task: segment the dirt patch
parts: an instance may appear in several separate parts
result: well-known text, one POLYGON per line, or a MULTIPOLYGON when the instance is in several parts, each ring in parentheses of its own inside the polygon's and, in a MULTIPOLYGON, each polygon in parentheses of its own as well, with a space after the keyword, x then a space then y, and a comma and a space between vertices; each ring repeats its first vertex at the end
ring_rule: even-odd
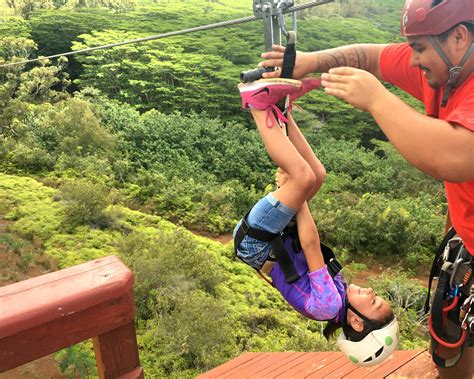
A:
POLYGON ((0 216, 0 234, 2 234, 6 233, 8 225, 11 223, 3 219, 1 215, 0 216))
MULTIPOLYGON (((387 269, 381 265, 375 265, 373 267, 361 270, 354 271, 351 277, 353 282, 358 285, 364 287, 370 286, 370 281, 376 279, 381 276, 385 273, 387 269)), ((414 280, 419 284, 427 288, 429 279, 429 272, 425 275, 419 275, 410 277, 409 280, 414 280)))
POLYGON ((0 379, 64 379, 68 377, 64 375, 59 370, 58 363, 54 358, 54 354, 52 354, 11 370, 5 372, 0 374, 0 379))
POLYGON ((232 234, 215 235, 207 232, 201 231, 193 231, 193 233, 199 236, 211 239, 211 240, 222 243, 222 244, 226 244, 232 241, 232 234))

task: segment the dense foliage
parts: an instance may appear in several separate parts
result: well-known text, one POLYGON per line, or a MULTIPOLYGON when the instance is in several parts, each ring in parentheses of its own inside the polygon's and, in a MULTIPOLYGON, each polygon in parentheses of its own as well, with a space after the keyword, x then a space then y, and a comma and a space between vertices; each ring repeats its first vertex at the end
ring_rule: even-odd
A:
MULTIPOLYGON (((149 377, 191 377, 245 351, 326 350, 335 348, 321 336, 322 323, 305 320, 284 303, 277 292, 256 277, 251 269, 234 260, 231 243, 226 245, 192 234, 230 234, 236 222, 258 198, 271 189, 274 169, 247 114, 241 111, 236 85, 240 71, 256 66, 263 41, 260 23, 250 24, 132 45, 0 71, 0 214, 14 223, 0 242, 9 246, 25 267, 34 264, 33 247, 65 267, 110 254, 119 255, 135 273, 138 335, 142 362, 149 377)), ((391 300, 404 323, 402 349, 426 345, 421 332, 420 298, 425 292, 397 270, 414 273, 426 270, 433 250, 442 231, 446 209, 442 185, 410 168, 387 141, 370 116, 315 90, 299 101, 305 110, 294 115, 329 174, 311 208, 324 241, 335 248, 345 265, 349 279, 362 262, 382 262, 393 270, 374 285, 391 300)), ((158 1, 152 2, 110 1, 8 1, 10 11, 0 24, 0 63, 121 41, 250 15, 252 1, 158 1)), ((303 50, 322 49, 350 43, 383 43, 399 40, 397 29, 401 0, 365 0, 332 4, 298 14, 299 48, 303 50)), ((69 369, 88 346, 60 353, 61 365, 69 369)), ((418 102, 396 90, 411 105, 420 110, 418 102)))

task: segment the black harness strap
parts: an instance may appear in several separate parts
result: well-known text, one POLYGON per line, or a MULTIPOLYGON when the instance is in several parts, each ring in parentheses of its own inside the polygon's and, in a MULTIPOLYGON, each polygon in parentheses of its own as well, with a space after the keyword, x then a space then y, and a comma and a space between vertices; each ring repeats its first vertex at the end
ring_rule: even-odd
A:
POLYGON ((249 225, 247 219, 250 212, 249 210, 242 220, 242 223, 237 232, 234 239, 234 250, 236 253, 238 247, 246 235, 248 235, 251 237, 262 241, 269 242, 276 238, 279 234, 272 233, 267 231, 254 228, 249 225))
POLYGON ((325 263, 327 266, 328 271, 332 278, 334 278, 342 269, 343 268, 341 264, 340 264, 331 248, 321 243, 320 243, 325 263))
MULTIPOLYGON (((296 282, 300 278, 290 257, 284 243, 285 238, 290 237, 293 251, 296 252, 301 252, 301 245, 299 241, 298 233, 296 224, 287 227, 280 233, 273 233, 263 230, 254 228, 249 225, 247 220, 250 210, 244 217, 240 226, 236 233, 234 240, 234 250, 237 256, 237 250, 246 235, 261 241, 270 242, 272 247, 272 251, 284 274, 286 282, 289 284, 296 282)), ((333 278, 342 270, 342 266, 337 260, 333 251, 327 246, 321 243, 322 254, 329 273, 333 278)), ((273 260, 270 256, 267 260, 273 260)), ((255 268, 258 272, 260 270, 255 268)))
POLYGON ((254 228, 249 225, 247 219, 249 212, 244 217, 234 239, 234 249, 236 253, 238 247, 246 235, 255 239, 271 243, 272 251, 284 274, 286 282, 289 284, 293 283, 300 278, 288 253, 284 245, 283 237, 283 233, 273 233, 263 230, 254 228))
POLYGON ((287 36, 287 43, 285 49, 281 74, 281 78, 292 78, 296 59, 296 32, 290 31, 287 36))
MULTIPOLYGON (((431 307, 431 311, 428 322, 432 345, 432 359, 439 367, 446 368, 455 366, 461 358, 465 347, 472 343, 467 330, 460 318, 461 308, 465 300, 469 298, 471 292, 473 263, 461 239, 455 237, 456 231, 452 227, 437 249, 430 274, 429 285, 430 290, 433 278, 438 275, 438 280, 431 307), (447 359, 441 357, 439 349, 441 346, 451 349, 460 349, 454 357, 447 359)), ((429 309, 429 291, 425 305, 425 314, 429 309)))
POLYGON ((300 277, 296 271, 295 267, 285 247, 283 239, 281 233, 275 238, 271 241, 272 246, 272 250, 284 274, 286 282, 290 285, 300 279, 300 277))
POLYGON ((447 245, 449 240, 453 238, 456 232, 453 226, 445 236, 439 246, 435 253, 435 255, 431 269, 430 274, 428 286, 428 292, 427 297, 425 302, 424 311, 426 315, 429 311, 430 305, 430 296, 433 278, 438 275, 441 267, 441 263, 442 255, 447 245))
MULTIPOLYGON (((332 249, 320 242, 321 249, 326 267, 327 265, 328 272, 333 279, 342 269, 342 265, 338 262, 334 253, 332 249)), ((296 224, 292 224, 294 225, 289 226, 284 230, 284 234, 290 236, 292 239, 292 245, 293 251, 297 252, 302 251, 301 245, 300 243, 296 224)))
POLYGON ((452 262, 446 262, 443 266, 440 273, 436 290, 433 299, 432 308, 429 323, 432 345, 432 359, 439 367, 446 368, 455 366, 461 358, 463 354, 465 345, 464 340, 461 340, 463 331, 460 327, 459 329, 460 335, 456 336, 461 343, 460 346, 460 351, 456 356, 448 359, 444 359, 439 355, 438 350, 441 341, 445 345, 452 342, 451 341, 437 340, 446 335, 445 330, 449 315, 447 309, 456 308, 459 298, 455 297, 452 303, 444 309, 445 302, 446 288, 449 288, 449 282, 452 271, 452 262))
POLYGON ((444 298, 446 294, 446 288, 449 288, 449 280, 452 270, 452 263, 446 262, 443 266, 440 273, 436 290, 433 299, 432 307, 431 312, 431 316, 433 328, 438 335, 442 335, 443 323, 443 308, 444 298))

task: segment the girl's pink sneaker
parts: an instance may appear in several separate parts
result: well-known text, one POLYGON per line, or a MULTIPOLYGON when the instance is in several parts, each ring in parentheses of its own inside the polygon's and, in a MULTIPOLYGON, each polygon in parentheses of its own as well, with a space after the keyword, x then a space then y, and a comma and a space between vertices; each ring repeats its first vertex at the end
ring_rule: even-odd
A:
MULTIPOLYGON (((288 109, 289 112, 291 112, 293 107, 293 101, 294 101, 309 92, 320 87, 321 87, 321 82, 320 78, 317 78, 309 77, 307 78, 302 78, 301 81, 301 85, 298 91, 294 92, 295 93, 290 94, 290 99, 288 109)), ((297 107, 301 109, 297 104, 296 105, 297 107)))
POLYGON ((288 122, 288 121, 276 103, 286 96, 296 93, 301 88, 301 82, 293 79, 262 79, 257 81, 238 85, 242 101, 242 109, 253 108, 267 111, 267 118, 266 123, 267 127, 273 127, 273 122, 271 119, 271 112, 274 110, 279 121, 288 122))
POLYGON ((321 79, 317 78, 307 77, 309 78, 303 78, 300 80, 301 84, 299 90, 291 94, 290 95, 290 101, 293 101, 301 97, 305 94, 311 91, 320 87, 321 87, 321 79))

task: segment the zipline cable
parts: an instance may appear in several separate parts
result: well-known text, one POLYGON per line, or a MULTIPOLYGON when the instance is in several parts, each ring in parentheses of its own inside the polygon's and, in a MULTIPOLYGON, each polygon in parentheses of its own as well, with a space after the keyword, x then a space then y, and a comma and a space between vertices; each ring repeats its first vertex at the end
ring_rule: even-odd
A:
MULTIPOLYGON (((64 53, 43 57, 0 65, 0 68, 4 68, 16 66, 29 63, 37 62, 42 60, 51 59, 78 54, 99 50, 121 46, 129 44, 140 43, 149 41, 159 39, 207 30, 236 25, 262 19, 255 16, 248 16, 242 18, 215 23, 171 32, 164 33, 159 35, 125 41, 117 43, 110 44, 88 48, 64 53)), ((288 13, 300 11, 308 8, 333 2, 335 0, 314 0, 308 3, 297 5, 287 9, 282 13, 288 13)))

